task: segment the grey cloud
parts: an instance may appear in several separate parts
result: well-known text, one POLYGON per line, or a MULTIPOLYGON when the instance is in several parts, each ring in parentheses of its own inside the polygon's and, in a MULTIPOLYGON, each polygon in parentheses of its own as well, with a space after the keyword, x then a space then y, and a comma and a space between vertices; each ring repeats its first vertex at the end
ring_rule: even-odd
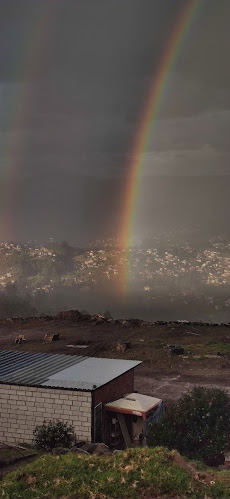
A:
POLYGON ((198 115, 180 118, 159 120, 147 149, 167 150, 176 148, 177 149, 181 149, 191 147, 199 148, 208 143, 212 144, 213 147, 222 150, 230 151, 229 146, 230 111, 230 110, 216 110, 202 113, 198 115))
POLYGON ((146 153, 143 156, 143 175, 147 176, 152 175, 162 175, 199 176, 222 175, 230 175, 229 166, 230 154, 220 151, 215 150, 210 144, 206 144, 198 149, 180 149, 176 150, 146 153))

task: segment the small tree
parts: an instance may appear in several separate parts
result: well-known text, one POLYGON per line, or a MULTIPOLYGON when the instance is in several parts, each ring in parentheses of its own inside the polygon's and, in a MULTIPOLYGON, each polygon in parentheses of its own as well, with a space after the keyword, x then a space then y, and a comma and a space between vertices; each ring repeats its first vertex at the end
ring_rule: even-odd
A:
POLYGON ((203 460, 207 465, 217 465, 223 462, 223 454, 226 450, 228 446, 229 431, 230 423, 230 410, 229 399, 227 393, 220 389, 207 389, 203 387, 195 387, 192 391, 182 396, 179 401, 170 405, 165 415, 157 423, 153 423, 150 427, 148 442, 151 446, 163 445, 171 449, 175 448, 184 455, 193 459, 203 460))
POLYGON ((51 450, 56 447, 69 447, 73 441, 74 430, 72 426, 62 422, 58 420, 54 421, 50 421, 48 422, 44 421, 42 425, 36 427, 33 433, 34 437, 33 438, 33 442, 34 446, 38 449, 51 450))

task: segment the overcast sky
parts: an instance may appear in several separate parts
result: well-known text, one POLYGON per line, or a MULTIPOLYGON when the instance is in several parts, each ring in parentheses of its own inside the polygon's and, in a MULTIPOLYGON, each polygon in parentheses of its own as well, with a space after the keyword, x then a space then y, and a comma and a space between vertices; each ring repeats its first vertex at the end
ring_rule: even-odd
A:
MULTIPOLYGON (((8 237, 21 239, 54 237, 78 242, 105 234, 112 235, 118 231, 122 214, 122 200, 124 184, 129 173, 133 141, 139 128, 140 117, 150 84, 161 62, 171 32, 188 0, 0 0, 0 240, 8 237)), ((230 0, 200 0, 200 8, 183 44, 171 74, 156 126, 143 157, 144 165, 137 217, 141 226, 146 222, 146 229, 151 230, 151 223, 163 226, 169 212, 171 223, 197 223, 202 205, 207 204, 213 216, 217 211, 220 220, 227 224, 228 196, 230 189, 230 69, 229 60, 230 38, 230 0), (189 194, 190 206, 180 221, 180 212, 189 194), (178 196, 178 188, 181 195, 181 207, 173 200, 178 196), (198 209, 193 210, 198 188, 199 192, 198 209), (162 203, 163 196, 167 196, 167 204, 162 203), (197 177, 191 183, 189 176, 197 177), (216 182, 214 176, 222 176, 216 182)))

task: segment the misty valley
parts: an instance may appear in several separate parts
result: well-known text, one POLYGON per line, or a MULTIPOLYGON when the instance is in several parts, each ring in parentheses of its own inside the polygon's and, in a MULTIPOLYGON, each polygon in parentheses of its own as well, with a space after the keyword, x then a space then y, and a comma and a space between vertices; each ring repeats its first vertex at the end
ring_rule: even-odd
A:
POLYGON ((83 248, 76 248, 65 242, 60 243, 50 240, 46 243, 30 242, 22 243, 2 242, 0 246, 0 317, 52 315, 67 309, 76 309, 90 313, 106 313, 114 317, 136 317, 148 320, 197 320, 221 322, 229 322, 230 298, 230 240, 228 236, 208 236, 201 239, 198 229, 188 234, 182 231, 174 232, 158 233, 138 240, 135 245, 125 251, 117 239, 98 240, 83 248), (124 274, 126 274, 126 290, 124 286, 124 274))

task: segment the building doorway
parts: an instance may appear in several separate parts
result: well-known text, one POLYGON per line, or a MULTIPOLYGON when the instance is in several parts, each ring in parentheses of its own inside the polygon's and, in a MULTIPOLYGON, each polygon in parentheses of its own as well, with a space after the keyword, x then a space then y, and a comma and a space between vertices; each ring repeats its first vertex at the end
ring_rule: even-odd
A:
POLYGON ((94 407, 94 442, 101 442, 102 440, 102 403, 100 403, 94 407))

